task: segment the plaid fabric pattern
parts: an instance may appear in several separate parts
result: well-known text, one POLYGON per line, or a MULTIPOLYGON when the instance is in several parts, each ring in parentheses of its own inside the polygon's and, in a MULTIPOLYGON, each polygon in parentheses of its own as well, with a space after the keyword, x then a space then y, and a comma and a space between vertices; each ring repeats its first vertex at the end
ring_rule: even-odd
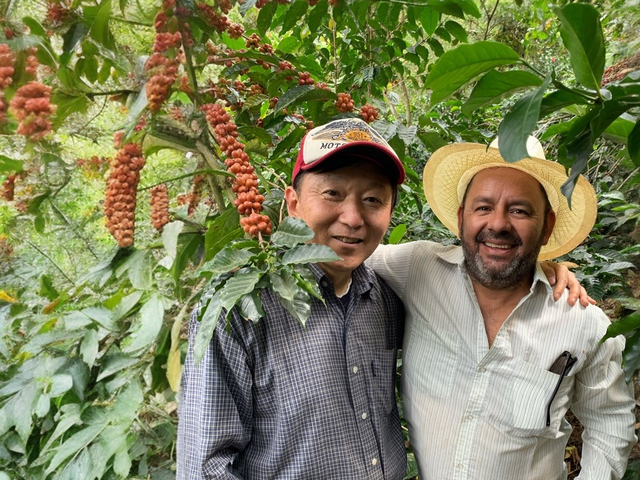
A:
MULTIPOLYGON (((297 479, 347 479, 351 480, 402 479, 406 469, 406 456, 395 399, 394 383, 397 347, 402 337, 398 330, 403 320, 402 305, 393 292, 364 265, 353 271, 350 301, 346 310, 334 293, 332 284, 315 265, 310 265, 320 284, 326 304, 314 299, 305 329, 281 307, 273 292, 263 291, 262 298, 266 316, 255 325, 233 312, 229 328, 220 320, 204 358, 198 367, 194 366, 191 346, 185 363, 179 409, 178 448, 178 479, 297 479)), ((198 322, 192 314, 190 329, 190 345, 197 330, 198 322)))

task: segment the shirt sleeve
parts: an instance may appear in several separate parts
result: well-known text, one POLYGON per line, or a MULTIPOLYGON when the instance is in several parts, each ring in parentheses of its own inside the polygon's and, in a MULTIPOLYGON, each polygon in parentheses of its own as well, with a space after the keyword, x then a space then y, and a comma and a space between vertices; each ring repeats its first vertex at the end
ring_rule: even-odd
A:
POLYGON ((237 331, 232 328, 228 331, 224 314, 220 317, 208 348, 200 364, 195 367, 193 345, 199 324, 195 310, 191 317, 189 332, 189 346, 182 378, 180 398, 177 451, 177 480, 238 479, 242 478, 233 468, 232 463, 236 454, 245 448, 251 438, 251 421, 253 410, 251 390, 252 382, 250 359, 237 331))
POLYGON ((366 261, 366 265, 373 269, 377 275, 381 277, 393 290, 403 300, 407 281, 412 264, 413 253, 416 243, 411 241, 410 243, 395 245, 380 245, 366 261))
POLYGON ((599 344, 584 368, 576 374, 575 392, 571 410, 584 426, 581 469, 578 479, 620 479, 624 475, 629 455, 636 438, 634 433, 635 425, 635 417, 633 413, 635 402, 632 392, 632 386, 626 383, 621 365, 625 337, 619 336, 599 344))

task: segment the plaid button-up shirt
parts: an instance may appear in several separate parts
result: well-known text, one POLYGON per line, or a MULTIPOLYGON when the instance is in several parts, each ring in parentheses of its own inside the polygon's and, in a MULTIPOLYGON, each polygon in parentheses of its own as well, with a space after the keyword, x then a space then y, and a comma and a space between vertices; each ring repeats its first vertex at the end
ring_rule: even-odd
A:
MULTIPOLYGON (((346 309, 334 293, 332 284, 315 265, 311 265, 327 304, 312 299, 311 314, 304 328, 282 308, 273 292, 263 290, 262 299, 266 316, 255 325, 232 312, 229 330, 223 319, 218 323, 206 354, 198 367, 194 367, 192 347, 188 353, 183 374, 179 413, 178 446, 178 479, 300 479, 398 480, 404 477, 406 466, 405 450, 395 399, 394 382, 397 348, 402 336, 397 329, 403 322, 403 308, 395 294, 366 267, 362 266, 353 272, 349 303, 346 309)), ((199 324, 192 315, 190 337, 191 345, 199 324)))

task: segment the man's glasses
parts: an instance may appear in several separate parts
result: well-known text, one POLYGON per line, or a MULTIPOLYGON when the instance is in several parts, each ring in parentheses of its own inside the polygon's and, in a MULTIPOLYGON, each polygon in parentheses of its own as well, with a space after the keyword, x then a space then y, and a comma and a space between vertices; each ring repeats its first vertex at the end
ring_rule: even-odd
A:
POLYGON ((572 356, 570 352, 564 351, 553 363, 549 370, 551 372, 560 375, 552 395, 546 407, 546 427, 550 426, 551 405, 556 395, 563 380, 577 360, 577 358, 572 356))

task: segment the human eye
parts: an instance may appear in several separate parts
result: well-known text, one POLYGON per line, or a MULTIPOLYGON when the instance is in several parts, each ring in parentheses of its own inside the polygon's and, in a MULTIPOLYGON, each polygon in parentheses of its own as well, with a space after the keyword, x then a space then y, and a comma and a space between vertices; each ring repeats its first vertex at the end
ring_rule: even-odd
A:
POLYGON ((521 208, 514 208, 511 210, 512 214, 519 216, 530 216, 529 212, 525 209, 521 208))

